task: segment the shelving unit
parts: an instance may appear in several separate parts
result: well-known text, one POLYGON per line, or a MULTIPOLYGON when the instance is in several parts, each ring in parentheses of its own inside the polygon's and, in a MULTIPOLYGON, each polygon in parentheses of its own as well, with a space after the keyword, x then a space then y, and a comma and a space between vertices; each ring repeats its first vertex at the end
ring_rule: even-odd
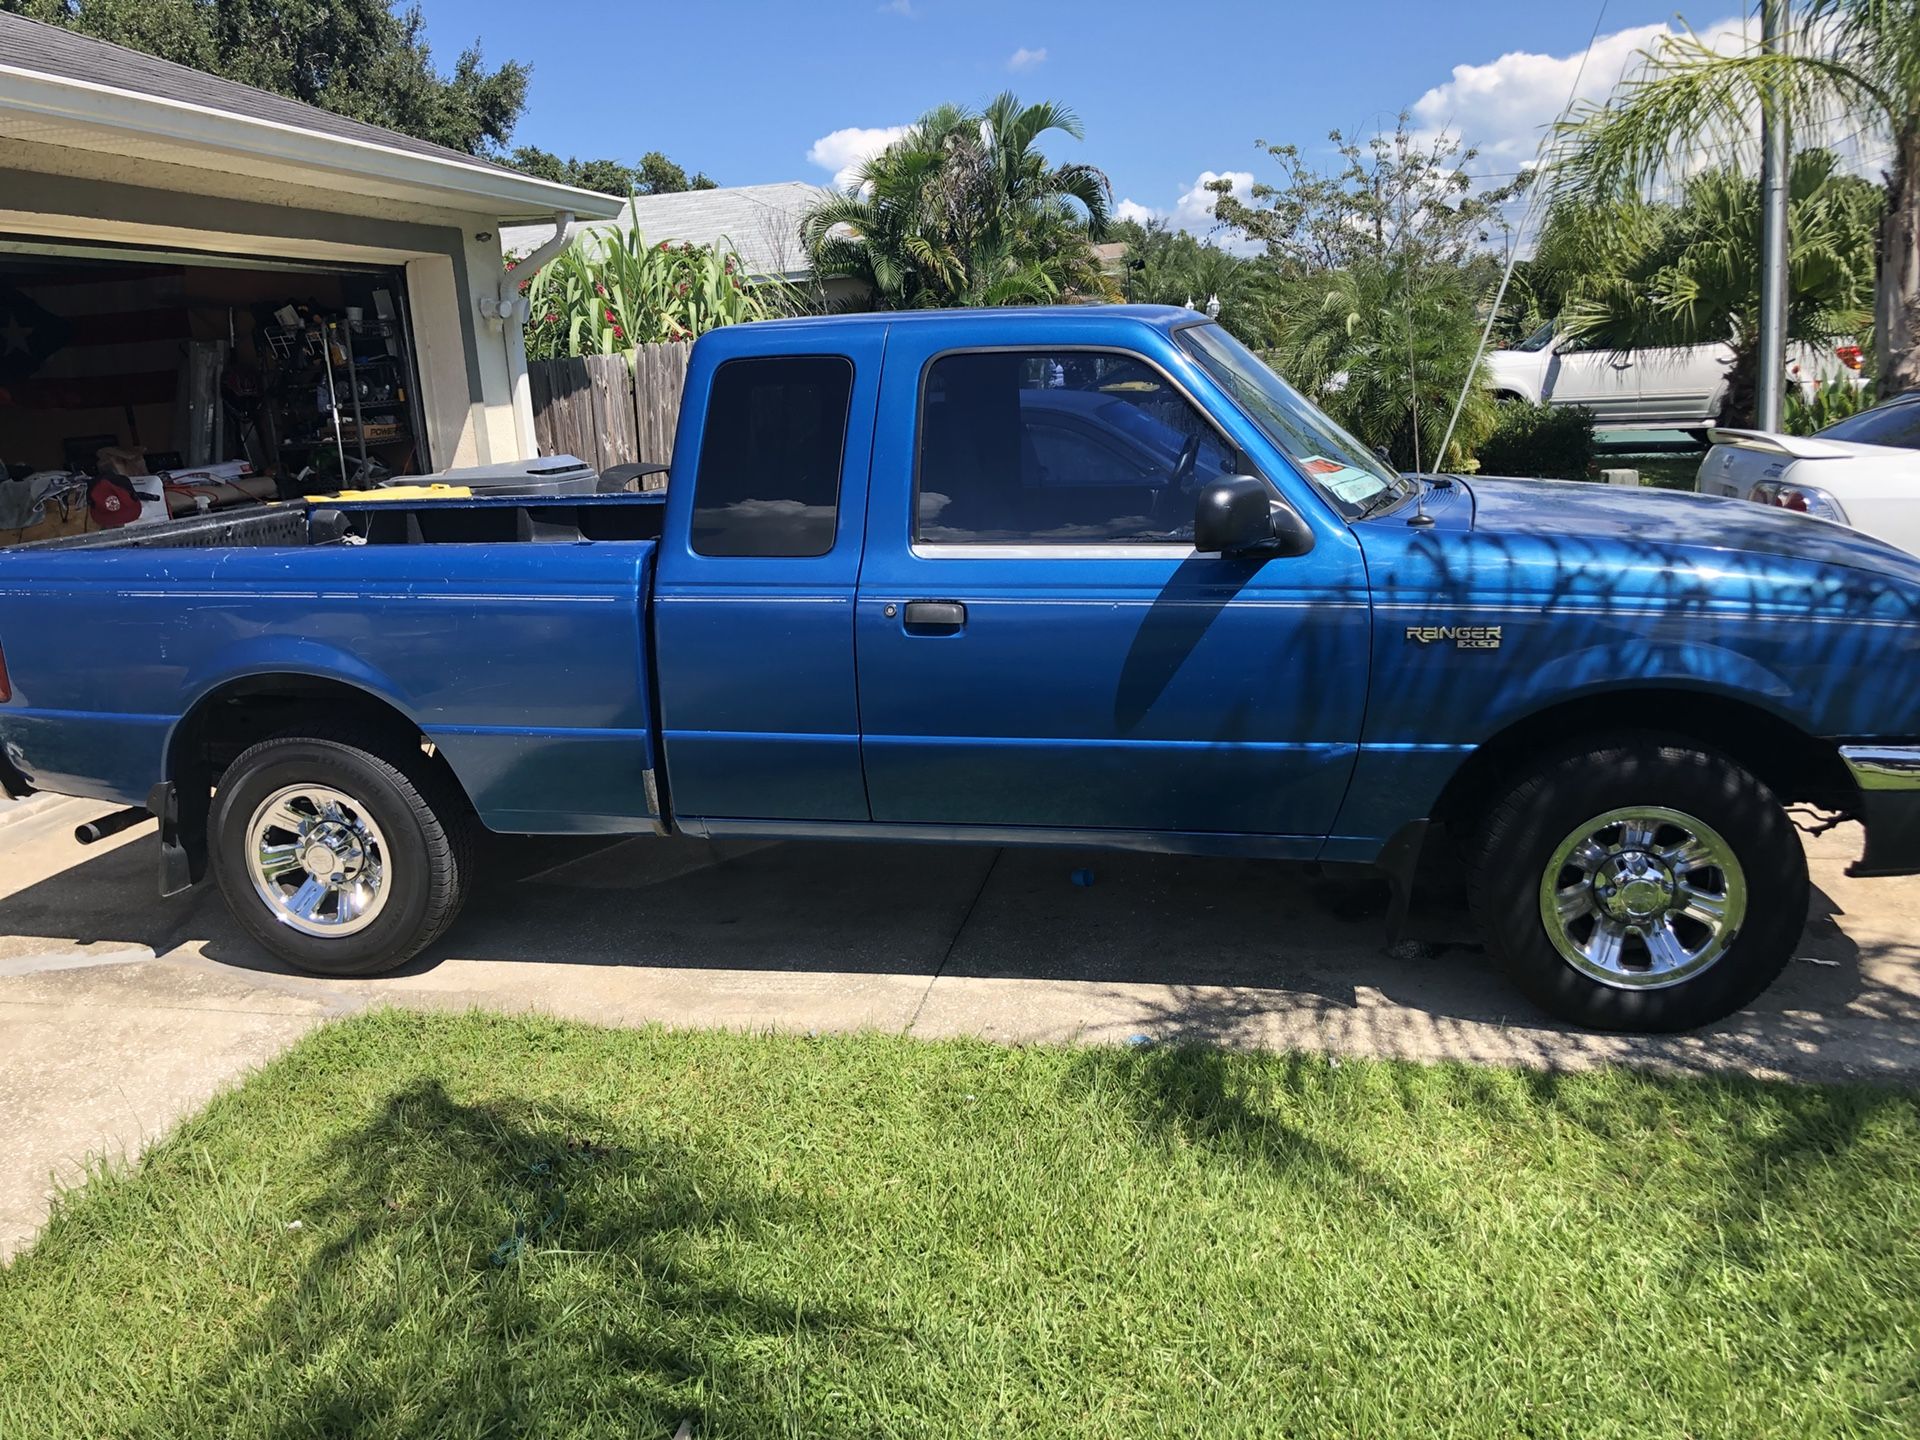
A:
POLYGON ((370 462, 390 473, 405 473, 418 453, 423 426, 405 315, 396 310, 391 316, 320 313, 304 315, 301 327, 271 326, 266 329, 267 348, 279 364, 269 406, 274 422, 273 448, 280 457, 283 496, 305 488, 297 478, 307 467, 325 468, 319 457, 331 451, 338 485, 351 486, 367 474, 370 462))

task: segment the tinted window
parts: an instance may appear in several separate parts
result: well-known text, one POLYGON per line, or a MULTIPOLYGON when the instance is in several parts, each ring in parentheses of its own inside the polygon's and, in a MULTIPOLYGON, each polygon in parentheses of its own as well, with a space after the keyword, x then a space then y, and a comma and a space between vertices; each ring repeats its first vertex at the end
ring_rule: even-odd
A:
POLYGON ((730 360, 719 368, 712 383, 696 481, 691 540, 695 552, 711 556, 819 556, 831 550, 836 532, 839 487, 853 376, 852 363, 838 356, 730 360))
POLYGON ((1119 354, 1063 351, 949 355, 930 365, 923 391, 914 539, 934 543, 1190 542, 1196 491, 1206 482, 1241 471, 1235 452, 1169 381, 1142 360, 1119 354))
POLYGON ((1920 401, 1896 400, 1842 420, 1817 432, 1820 437, 1839 441, 1920 449, 1920 401))

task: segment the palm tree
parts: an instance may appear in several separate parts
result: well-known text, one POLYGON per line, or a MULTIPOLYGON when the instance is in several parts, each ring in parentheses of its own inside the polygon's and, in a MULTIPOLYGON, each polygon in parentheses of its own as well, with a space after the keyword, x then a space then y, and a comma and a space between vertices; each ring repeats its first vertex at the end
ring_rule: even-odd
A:
MULTIPOLYGON (((1758 377, 1761 214, 1757 182, 1726 166, 1688 179, 1679 205, 1629 201, 1608 209, 1555 207, 1543 232, 1542 249, 1552 255, 1581 250, 1585 264, 1566 287, 1559 318, 1565 333, 1620 349, 1732 342, 1734 357, 1720 423, 1739 427, 1752 423, 1758 377)), ((1882 203, 1878 186, 1837 172, 1837 159, 1827 150, 1808 150, 1795 155, 1789 174, 1788 334, 1801 341, 1824 342, 1859 334, 1867 326, 1873 292, 1874 234, 1882 203)))
POLYGON ((1144 224, 1130 220, 1113 226, 1111 237, 1127 243, 1122 289, 1126 300, 1137 303, 1204 306, 1217 298, 1219 322, 1251 347, 1262 348, 1271 341, 1267 323, 1267 303, 1275 268, 1268 262, 1242 257, 1173 227, 1158 217, 1144 224))
POLYGON ((1797 23, 1781 53, 1717 51, 1691 33, 1665 38, 1645 55, 1643 68, 1606 106, 1583 105, 1561 124, 1553 181, 1557 197, 1580 203, 1611 203, 1627 190, 1684 177, 1689 159, 1704 150, 1737 153, 1751 142, 1762 97, 1772 89, 1789 124, 1803 127, 1839 116, 1860 124, 1860 135, 1891 144, 1880 225, 1874 332, 1879 381, 1883 395, 1920 386, 1920 0, 1809 0, 1797 10, 1797 23))
POLYGON ((1082 138, 1080 123, 1069 109, 1046 102, 1024 105, 1005 92, 979 112, 948 104, 927 113, 901 138, 859 169, 850 188, 814 206, 802 220, 802 235, 817 278, 853 278, 864 283, 876 308, 1033 303, 1082 295, 1113 296, 1090 246, 1107 228, 1110 191, 1103 173, 1085 164, 1050 165, 1035 145, 1049 131, 1082 138))
POLYGON ((1398 468, 1460 469, 1494 427, 1495 409, 1491 390, 1468 379, 1476 374, 1482 296, 1491 289, 1488 265, 1426 265, 1406 253, 1357 259, 1342 269, 1310 272, 1280 282, 1270 319, 1276 341, 1266 358, 1364 443, 1385 449, 1398 468), (1464 391, 1465 399, 1448 454, 1440 454, 1455 401, 1464 391))

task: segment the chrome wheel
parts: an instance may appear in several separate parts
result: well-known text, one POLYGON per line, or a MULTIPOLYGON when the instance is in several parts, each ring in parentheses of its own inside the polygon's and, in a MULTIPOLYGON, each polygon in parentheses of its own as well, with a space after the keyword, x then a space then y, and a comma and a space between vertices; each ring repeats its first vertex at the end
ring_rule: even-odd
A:
POLYGON ((336 938, 362 930, 378 917, 388 898, 387 847, 380 829, 360 802, 342 791, 319 785, 296 785, 277 790, 256 807, 246 831, 246 859, 254 889, 279 921, 305 934, 336 938))
POLYGON ((1745 915, 1747 891, 1742 869, 1730 845, 1711 827, 1684 812, 1653 805, 1611 810, 1576 827, 1553 852, 1540 882, 1540 911, 1547 934, 1559 954, 1583 974, 1615 988, 1659 989, 1693 978, 1717 962, 1733 944, 1745 915))

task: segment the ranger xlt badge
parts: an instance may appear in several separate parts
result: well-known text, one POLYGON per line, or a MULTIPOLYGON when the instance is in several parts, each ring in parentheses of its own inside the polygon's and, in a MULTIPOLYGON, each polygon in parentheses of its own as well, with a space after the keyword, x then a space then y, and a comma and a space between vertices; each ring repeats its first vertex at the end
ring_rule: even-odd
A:
POLYGON ((1424 645, 1451 640, 1458 649, 1499 649, 1502 642, 1502 626, 1408 626, 1405 630, 1405 639, 1424 645))

